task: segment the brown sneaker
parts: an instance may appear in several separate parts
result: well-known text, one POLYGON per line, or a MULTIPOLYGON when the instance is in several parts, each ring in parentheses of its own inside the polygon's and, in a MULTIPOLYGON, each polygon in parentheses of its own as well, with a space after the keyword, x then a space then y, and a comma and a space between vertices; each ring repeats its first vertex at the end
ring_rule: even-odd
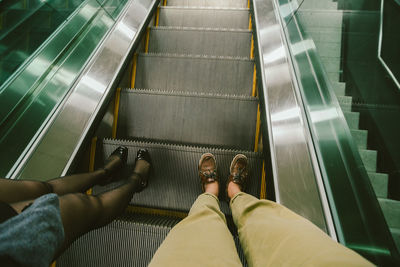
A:
POLYGON ((217 174, 217 167, 216 160, 213 154, 209 153, 204 153, 201 157, 199 161, 198 169, 199 171, 199 175, 201 179, 201 183, 203 192, 205 191, 205 185, 209 183, 215 182, 219 182, 219 180, 217 174))
POLYGON ((229 175, 226 187, 228 187, 228 185, 231 181, 238 185, 242 192, 243 191, 244 191, 246 187, 248 180, 248 172, 247 165, 248 161, 246 156, 242 154, 237 154, 233 159, 231 163, 230 170, 230 175, 229 175))

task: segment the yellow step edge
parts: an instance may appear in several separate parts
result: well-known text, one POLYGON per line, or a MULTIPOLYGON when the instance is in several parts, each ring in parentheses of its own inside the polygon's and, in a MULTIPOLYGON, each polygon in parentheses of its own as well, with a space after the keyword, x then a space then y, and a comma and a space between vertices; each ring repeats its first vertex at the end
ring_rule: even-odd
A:
POLYGON ((131 88, 134 88, 135 86, 135 82, 137 66, 137 59, 138 55, 136 52, 133 57, 132 69, 131 82, 131 88))
POLYGON ((249 28, 247 29, 251 30, 252 28, 252 18, 250 14, 249 17, 249 28))
POLYGON ((250 8, 250 0, 248 0, 248 2, 247 7, 250 8))
POLYGON ((145 53, 148 53, 149 39, 150 28, 147 28, 146 31, 145 46, 145 53))
POLYGON ((260 105, 258 104, 257 112, 257 116, 256 129, 255 137, 254 152, 258 152, 258 147, 260 132, 260 105))
POLYGON ((131 206, 131 205, 127 207, 126 212, 133 213, 139 213, 152 215, 156 215, 165 216, 174 217, 178 218, 183 219, 188 216, 188 214, 184 212, 173 211, 169 210, 158 209, 142 207, 138 206, 131 206))
POLYGON ((256 73, 256 64, 254 63, 253 77, 252 92, 252 96, 255 97, 257 96, 257 88, 256 84, 257 86, 256 73))
POLYGON ((250 58, 253 59, 254 59, 254 38, 252 33, 251 40, 251 45, 250 58))
POLYGON ((167 4, 167 0, 164 0, 163 2, 163 6, 166 6, 167 4))
POLYGON ((159 25, 159 21, 160 7, 157 7, 156 15, 155 26, 157 27, 159 25))
POLYGON ((260 199, 266 199, 266 182, 265 165, 265 161, 263 161, 262 168, 261 186, 260 195, 260 199))
POLYGON ((121 88, 117 88, 116 95, 115 93, 114 110, 114 115, 112 131, 112 138, 115 139, 116 137, 117 132, 117 128, 118 114, 119 110, 120 96, 121 88))

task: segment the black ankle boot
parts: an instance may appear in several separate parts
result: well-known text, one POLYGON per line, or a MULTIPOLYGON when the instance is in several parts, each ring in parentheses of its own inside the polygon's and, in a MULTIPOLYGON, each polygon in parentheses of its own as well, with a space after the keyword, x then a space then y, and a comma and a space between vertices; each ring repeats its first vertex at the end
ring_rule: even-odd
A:
POLYGON ((125 165, 126 167, 128 152, 128 148, 124 146, 119 146, 118 148, 113 151, 107 159, 102 169, 104 170, 106 175, 108 178, 104 181, 98 184, 103 185, 104 185, 113 181, 116 175, 116 174, 120 173, 120 172, 125 165), (121 162, 121 164, 116 164, 109 167, 107 167, 108 164, 117 159, 112 159, 110 158, 114 156, 116 156, 120 158, 121 162))
POLYGON ((137 192, 139 192, 146 188, 148 184, 148 180, 150 173, 152 169, 152 163, 150 155, 147 149, 140 149, 137 151, 137 155, 135 159, 135 165, 136 167, 136 163, 140 160, 144 160, 150 164, 150 166, 148 174, 144 176, 144 175, 141 174, 134 171, 133 174, 138 176, 140 179, 140 184, 138 189, 137 192))

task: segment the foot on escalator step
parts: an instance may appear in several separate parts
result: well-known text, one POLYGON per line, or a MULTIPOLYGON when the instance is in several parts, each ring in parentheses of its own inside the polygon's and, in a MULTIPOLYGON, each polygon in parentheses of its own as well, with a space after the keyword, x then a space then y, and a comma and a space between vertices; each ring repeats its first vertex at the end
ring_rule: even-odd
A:
POLYGON ((114 150, 106 160, 106 161, 103 168, 101 168, 105 171, 106 177, 103 181, 98 184, 100 185, 104 185, 113 181, 119 178, 121 173, 122 168, 126 165, 127 161, 128 152, 128 148, 123 146, 119 146, 116 150, 114 150))
POLYGON ((135 165, 134 170, 130 178, 134 180, 138 180, 138 184, 139 186, 136 192, 140 192, 147 187, 150 174, 152 170, 152 161, 149 153, 147 149, 139 149, 137 153, 137 155, 135 159, 135 165))
MULTIPOLYGON (((217 173, 217 165, 216 160, 214 155, 210 153, 204 153, 201 157, 199 161, 198 169, 200 178, 201 180, 202 191, 205 192, 206 190, 206 185, 209 184, 216 182, 219 183, 219 181, 217 173)), ((218 195, 217 193, 214 194, 218 195)))
POLYGON ((230 182, 237 184, 241 191, 244 191, 246 188, 248 180, 248 160, 246 156, 242 154, 237 154, 233 159, 230 166, 230 174, 228 178, 226 187, 228 192, 228 187, 230 182))

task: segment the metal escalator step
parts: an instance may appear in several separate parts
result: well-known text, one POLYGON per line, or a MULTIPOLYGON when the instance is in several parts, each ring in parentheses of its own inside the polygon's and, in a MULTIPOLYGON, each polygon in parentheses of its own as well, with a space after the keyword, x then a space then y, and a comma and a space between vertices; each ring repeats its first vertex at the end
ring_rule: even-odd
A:
POLYGON ((325 69, 328 72, 339 72, 340 70, 340 58, 322 57, 321 56, 321 61, 323 62, 325 69))
POLYGON ((315 10, 313 9, 322 10, 337 10, 338 6, 338 2, 336 1, 330 1, 312 0, 307 0, 306 2, 305 0, 301 6, 301 8, 309 10, 315 10))
POLYGON ((210 29, 198 28, 166 27, 152 27, 150 32, 149 45, 149 52, 156 53, 184 54, 201 55, 224 56, 230 56, 249 57, 251 48, 251 31, 247 30, 210 29))
POLYGON ((209 94, 182 93, 144 90, 121 90, 118 124, 118 137, 128 137, 152 139, 177 143, 209 145, 213 145, 246 150, 254 150, 254 145, 258 100, 253 97, 209 94))
MULTIPOLYGON (((210 152, 214 154, 217 160, 219 177, 221 186, 220 199, 221 208, 224 213, 230 214, 228 203, 225 199, 225 185, 229 173, 230 163, 234 156, 239 153, 243 153, 248 157, 250 176, 247 192, 258 197, 259 195, 262 167, 262 153, 255 152, 197 147, 174 145, 158 143, 135 141, 126 141, 105 139, 103 142, 104 159, 117 147, 121 145, 127 146, 129 150, 128 157, 128 166, 132 166, 136 153, 139 148, 147 148, 152 158, 153 172, 147 188, 141 192, 134 195, 131 201, 131 205, 143 206, 153 208, 174 210, 188 212, 191 206, 198 196, 202 192, 198 175, 198 162, 202 154, 206 152, 210 152)), ((115 183, 102 187, 94 187, 94 193, 108 190, 119 184, 115 183)), ((127 173, 132 172, 128 168, 127 173)))
POLYGON ((347 123, 350 129, 358 129, 359 127, 359 121, 360 113, 358 112, 343 112, 344 115, 347 123))
POLYGON ((219 28, 242 29, 249 29, 249 9, 245 8, 236 9, 228 8, 208 8, 178 7, 167 7, 160 7, 159 26, 193 27, 210 28, 219 28))
POLYGON ((135 87, 138 88, 148 88, 165 90, 188 91, 206 93, 232 94, 251 95, 253 83, 254 60, 246 58, 221 57, 209 56, 195 56, 160 54, 139 54, 138 58, 135 87))
POLYGON ((332 87, 333 85, 334 91, 336 96, 345 96, 345 90, 346 84, 341 82, 332 82, 332 87))
POLYGON ((365 167, 368 172, 376 172, 377 166, 377 151, 371 150, 370 150, 359 149, 360 155, 365 167))
POLYGON ((376 173, 368 172, 368 175, 374 190, 377 197, 387 198, 388 192, 388 174, 380 173, 376 173))
POLYGON ((126 215, 112 222, 106 226, 92 231, 84 235, 73 243, 64 253, 62 256, 57 259, 57 267, 83 266, 87 267, 114 266, 147 266, 158 248, 172 227, 180 221, 177 219, 164 217, 154 217, 149 215, 134 214, 130 215, 126 215))
POLYGON ((340 105, 343 112, 351 112, 352 101, 352 97, 350 96, 337 96, 337 97, 339 104, 340 105))
POLYGON ((167 3, 168 6, 183 6, 188 7, 186 6, 199 7, 222 7, 243 8, 247 8, 248 6, 248 1, 242 0, 168 0, 167 3))
POLYGON ((399 252, 400 250, 400 228, 390 228, 390 231, 395 242, 396 246, 399 252))
POLYGON ((379 202, 380 205, 382 209, 386 220, 390 228, 400 228, 400 201, 383 198, 378 198, 379 202))
POLYGON ((351 133, 358 147, 358 148, 363 149, 367 149, 367 142, 368 132, 367 130, 363 130, 351 129, 351 133))

